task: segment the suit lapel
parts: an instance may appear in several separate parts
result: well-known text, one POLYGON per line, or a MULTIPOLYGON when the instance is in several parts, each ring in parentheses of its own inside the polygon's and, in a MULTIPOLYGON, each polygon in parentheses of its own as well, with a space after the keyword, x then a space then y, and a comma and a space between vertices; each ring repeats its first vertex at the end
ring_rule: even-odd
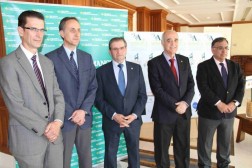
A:
POLYGON ((28 75, 32 82, 34 86, 40 94, 44 97, 44 95, 42 91, 42 89, 34 72, 33 68, 29 62, 29 61, 23 52, 20 47, 16 50, 16 56, 19 63, 22 67, 24 70, 28 75))
POLYGON ((184 76, 183 70, 184 72, 184 63, 180 56, 176 54, 175 56, 176 56, 177 63, 178 67, 179 81, 180 84, 182 78, 183 80, 184 78, 183 74, 184 76))
MULTIPOLYGON (((105 74, 110 74, 112 75, 108 75, 108 82, 111 83, 112 87, 110 88, 118 88, 116 89, 118 93, 118 94, 122 96, 120 90, 118 86, 118 84, 116 80, 116 78, 114 74, 113 64, 112 61, 109 63, 109 66, 107 70, 108 72, 105 74)), ((125 92, 126 94, 126 89, 125 92)))
MULTIPOLYGON (((80 92, 85 85, 84 82, 88 82, 84 80, 84 73, 85 69, 84 71, 85 65, 86 64, 85 57, 83 56, 81 56, 81 54, 78 49, 76 50, 77 54, 78 69, 79 81, 79 88, 78 97, 77 101, 82 101, 81 97, 84 93, 85 92, 80 92)), ((77 104, 80 103, 82 102, 77 102, 77 104)))
POLYGON ((230 82, 228 81, 231 81, 232 77, 231 70, 232 68, 229 60, 226 59, 227 67, 228 79, 227 84, 227 88, 229 88, 230 82))
POLYGON ((133 67, 134 66, 132 66, 126 61, 127 75, 127 85, 125 89, 125 97, 128 91, 131 87, 133 79, 133 78, 135 71, 133 67))
MULTIPOLYGON (((77 79, 77 78, 73 71, 73 70, 70 63, 69 59, 65 50, 63 46, 61 46, 58 51, 59 58, 60 58, 63 63, 70 73, 71 74, 75 77, 76 81, 77 79)), ((78 53, 77 54, 78 56, 78 53)))

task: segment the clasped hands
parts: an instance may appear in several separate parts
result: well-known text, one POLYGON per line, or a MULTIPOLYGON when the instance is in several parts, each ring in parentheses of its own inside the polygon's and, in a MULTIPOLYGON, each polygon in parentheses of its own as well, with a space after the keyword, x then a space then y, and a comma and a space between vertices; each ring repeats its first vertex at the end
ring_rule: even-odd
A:
POLYGON ((180 114, 184 114, 185 113, 188 106, 188 105, 185 101, 181 101, 174 104, 177 106, 175 110, 176 110, 176 112, 180 114))
POLYGON ((60 134, 61 126, 62 126, 62 122, 58 121, 54 121, 50 123, 49 123, 46 128, 44 132, 44 136, 51 142, 53 143, 53 142, 57 140, 57 139, 60 134))
POLYGON ((216 106, 217 106, 218 110, 222 113, 232 113, 235 109, 236 107, 234 102, 231 102, 227 104, 220 101, 216 106))
POLYGON ((127 116, 125 116, 121 114, 116 114, 113 116, 113 120, 115 120, 120 126, 121 127, 130 127, 130 126, 129 124, 137 118, 132 114, 127 116))

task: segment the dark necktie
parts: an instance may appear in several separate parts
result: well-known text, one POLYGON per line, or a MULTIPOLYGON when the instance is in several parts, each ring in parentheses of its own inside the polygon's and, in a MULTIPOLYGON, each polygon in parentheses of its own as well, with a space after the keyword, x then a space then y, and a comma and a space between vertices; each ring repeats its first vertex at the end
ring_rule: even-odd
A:
POLYGON ((124 97, 125 91, 125 79, 123 71, 123 64, 118 64, 118 66, 120 69, 118 75, 118 85, 121 93, 124 97))
POLYGON ((75 77, 79 83, 79 81, 78 70, 77 65, 73 57, 74 53, 73 50, 70 54, 70 61, 73 71, 75 75, 75 77))
POLYGON ((48 108, 49 106, 48 99, 44 83, 42 77, 42 75, 37 63, 36 59, 36 55, 35 55, 31 58, 33 62, 33 68, 36 76, 41 87, 45 98, 47 102, 48 108))
POLYGON ((171 66, 170 67, 172 71, 174 76, 177 83, 178 85, 178 78, 176 69, 174 65, 174 63, 175 59, 173 58, 169 60, 171 62, 171 66))
POLYGON ((221 67, 221 73, 224 84, 227 89, 227 80, 228 76, 227 71, 223 63, 220 63, 221 67))

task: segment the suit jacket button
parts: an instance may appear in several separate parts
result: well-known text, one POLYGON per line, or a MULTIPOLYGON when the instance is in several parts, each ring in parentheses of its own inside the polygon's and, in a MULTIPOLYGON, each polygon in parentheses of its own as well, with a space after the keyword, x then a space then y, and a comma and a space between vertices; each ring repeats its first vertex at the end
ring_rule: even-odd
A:
POLYGON ((228 90, 227 93, 228 94, 229 94, 228 90))
POLYGON ((45 102, 42 104, 46 105, 48 103, 45 102))
POLYGON ((45 116, 45 118, 48 118, 48 116, 45 116))

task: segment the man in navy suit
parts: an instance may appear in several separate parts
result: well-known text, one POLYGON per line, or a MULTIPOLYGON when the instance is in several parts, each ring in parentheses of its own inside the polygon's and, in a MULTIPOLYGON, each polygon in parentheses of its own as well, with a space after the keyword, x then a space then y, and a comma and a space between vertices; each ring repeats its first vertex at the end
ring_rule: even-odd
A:
POLYGON ((162 34, 162 43, 164 50, 162 54, 154 58, 148 62, 148 75, 151 89, 155 97, 155 100, 152 114, 152 118, 154 122, 154 143, 155 161, 158 168, 166 168, 170 167, 170 162, 168 154, 168 151, 171 139, 173 136, 173 145, 175 162, 176 168, 189 168, 190 152, 190 129, 191 109, 190 105, 194 94, 194 82, 188 57, 176 54, 178 47, 178 35, 175 31, 167 30, 162 34))
POLYGON ((125 138, 128 155, 128 168, 140 168, 139 149, 139 142, 140 130, 142 123, 141 115, 145 112, 145 106, 147 99, 145 84, 141 66, 131 62, 126 61, 127 44, 124 38, 118 37, 110 39, 109 46, 109 52, 113 59, 113 60, 97 69, 97 76, 98 88, 95 103, 96 107, 100 110, 103 116, 103 126, 102 124, 105 140, 105 149, 104 168, 117 168, 117 159, 116 157, 118 149, 120 136, 123 132, 125 138))
POLYGON ((201 95, 197 108, 199 117, 198 120, 198 166, 201 168, 211 168, 211 156, 213 137, 216 130, 217 130, 217 168, 228 168, 230 161, 229 154, 230 156, 230 145, 234 119, 237 113, 237 107, 240 106, 244 95, 244 89, 245 81, 240 66, 236 63, 230 60, 226 59, 228 52, 228 42, 224 37, 220 37, 213 40, 211 48, 213 55, 213 57, 203 62, 198 65, 197 76, 196 76, 198 88, 201 95))
POLYGON ((60 34, 63 40, 63 45, 57 49, 47 54, 47 57, 53 61, 59 86, 64 95, 65 101, 65 113, 64 126, 62 130, 63 134, 64 150, 64 168, 69 168, 70 166, 73 145, 75 145, 77 149, 79 165, 80 168, 92 168, 91 149, 91 136, 92 114, 91 109, 95 98, 97 87, 96 72, 91 55, 81 50, 77 49, 80 39, 80 25, 78 20, 74 17, 66 17, 61 20, 59 27, 60 34))

